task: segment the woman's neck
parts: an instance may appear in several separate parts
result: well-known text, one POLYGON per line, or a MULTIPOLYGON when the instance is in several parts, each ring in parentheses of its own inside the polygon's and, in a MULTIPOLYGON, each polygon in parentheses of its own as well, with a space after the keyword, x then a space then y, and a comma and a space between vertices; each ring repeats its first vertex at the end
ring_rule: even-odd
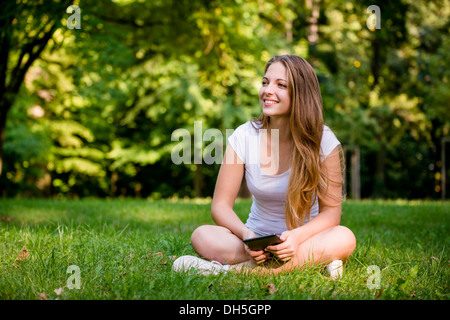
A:
POLYGON ((268 132, 270 136, 270 130, 277 129, 278 131, 279 143, 284 143, 292 141, 291 133, 290 131, 289 118, 285 117, 271 117, 268 126, 268 132))

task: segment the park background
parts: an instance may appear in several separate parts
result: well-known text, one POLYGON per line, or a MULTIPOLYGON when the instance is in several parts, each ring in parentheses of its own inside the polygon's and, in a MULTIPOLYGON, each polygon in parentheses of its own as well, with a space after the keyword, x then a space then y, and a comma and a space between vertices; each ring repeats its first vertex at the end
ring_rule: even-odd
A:
MULTIPOLYGON (((450 118, 449 109, 449 1, 426 1, 232 0, 76 1, 0 1, 0 300, 114 299, 265 300, 370 299, 449 300, 449 201, 442 201, 448 187, 450 118), (318 76, 322 92, 326 122, 336 134, 346 150, 347 201, 343 202, 341 223, 354 231, 358 247, 346 263, 343 278, 338 281, 329 280, 320 265, 276 276, 252 277, 240 273, 206 277, 171 272, 172 261, 183 254, 195 255, 189 237, 197 226, 212 223, 210 205, 219 164, 194 161, 196 150, 210 151, 207 129, 221 130, 224 144, 227 131, 261 113, 257 96, 265 64, 274 54, 297 54, 309 60, 318 76), (190 132, 192 162, 176 165, 170 157, 180 142, 171 138, 178 128, 190 132), (195 142, 195 123, 202 124, 201 146, 195 142), (373 6, 379 7, 381 19, 373 21, 373 6)), ((248 217, 251 201, 244 185, 233 209, 243 222, 248 217)))
MULTIPOLYGON (((179 198, 212 196, 219 164, 194 163, 175 165, 171 159, 171 153, 178 142, 170 138, 176 129, 183 128, 192 133, 192 151, 194 155, 194 121, 201 121, 203 131, 215 127, 225 133, 226 129, 233 129, 261 113, 257 95, 265 63, 275 54, 297 54, 308 60, 317 73, 322 91, 325 119, 345 148, 347 160, 347 195, 352 198, 380 198, 437 199, 445 197, 450 159, 447 138, 450 134, 449 45, 449 20, 450 6, 448 1, 332 1, 324 0, 214 1, 184 0, 170 1, 43 1, 2 1, 0 21, 0 163, 1 167, 0 192, 1 197, 42 197, 65 198, 96 197, 179 198), (373 21, 369 5, 380 7, 380 28, 368 27, 373 21), (79 12, 67 7, 73 4, 79 7, 79 12)), ((203 141, 202 151, 212 142, 203 141)), ((243 187, 241 197, 250 196, 243 187)))

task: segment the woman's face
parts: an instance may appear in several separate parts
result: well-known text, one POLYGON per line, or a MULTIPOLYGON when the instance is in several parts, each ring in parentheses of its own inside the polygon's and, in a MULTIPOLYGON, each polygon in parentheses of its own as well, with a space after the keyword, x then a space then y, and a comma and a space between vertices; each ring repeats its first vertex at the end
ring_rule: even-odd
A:
POLYGON ((274 117, 285 117, 290 115, 290 97, 288 92, 287 71, 284 65, 280 62, 275 62, 270 65, 262 81, 262 85, 259 94, 259 99, 264 115, 274 117))

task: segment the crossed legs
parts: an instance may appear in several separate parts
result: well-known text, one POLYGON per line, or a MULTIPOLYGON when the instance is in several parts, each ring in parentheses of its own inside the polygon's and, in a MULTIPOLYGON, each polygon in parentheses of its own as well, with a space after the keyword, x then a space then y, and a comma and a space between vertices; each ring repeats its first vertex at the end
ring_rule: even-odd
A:
MULTIPOLYGON (((295 268, 307 266, 315 264, 328 263, 334 260, 344 260, 352 254, 356 245, 356 240, 352 231, 344 226, 335 226, 319 233, 301 243, 298 247, 295 257, 290 261, 284 264, 275 265, 270 269, 276 273, 289 271, 295 268)), ((224 227, 211 225, 204 225, 196 229, 191 236, 191 242, 194 249, 202 258, 209 260, 214 260, 224 264, 231 264, 230 268, 238 270, 245 266, 251 266, 256 267, 256 263, 252 260, 245 250, 244 243, 235 235, 231 231, 224 227)), ((253 271, 264 273, 268 271, 266 267, 259 266, 253 271)))

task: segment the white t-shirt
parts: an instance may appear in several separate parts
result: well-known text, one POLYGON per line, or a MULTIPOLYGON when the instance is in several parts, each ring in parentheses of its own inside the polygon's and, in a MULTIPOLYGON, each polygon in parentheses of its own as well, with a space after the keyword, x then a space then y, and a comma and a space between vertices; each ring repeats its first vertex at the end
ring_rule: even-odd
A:
MULTIPOLYGON (((253 126, 259 128, 258 124, 248 121, 237 128, 227 140, 239 158, 245 164, 245 176, 248 188, 253 197, 253 201, 250 213, 246 223, 247 227, 258 235, 273 234, 279 235, 283 232, 287 230, 285 219, 285 203, 286 195, 290 174, 290 169, 287 171, 278 175, 269 175, 262 172, 260 165, 260 139, 262 130, 256 130, 253 126)), ((324 126, 321 144, 321 160, 323 161, 340 143, 329 127, 324 126)), ((311 219, 317 215, 320 210, 317 199, 311 209, 311 219)))

